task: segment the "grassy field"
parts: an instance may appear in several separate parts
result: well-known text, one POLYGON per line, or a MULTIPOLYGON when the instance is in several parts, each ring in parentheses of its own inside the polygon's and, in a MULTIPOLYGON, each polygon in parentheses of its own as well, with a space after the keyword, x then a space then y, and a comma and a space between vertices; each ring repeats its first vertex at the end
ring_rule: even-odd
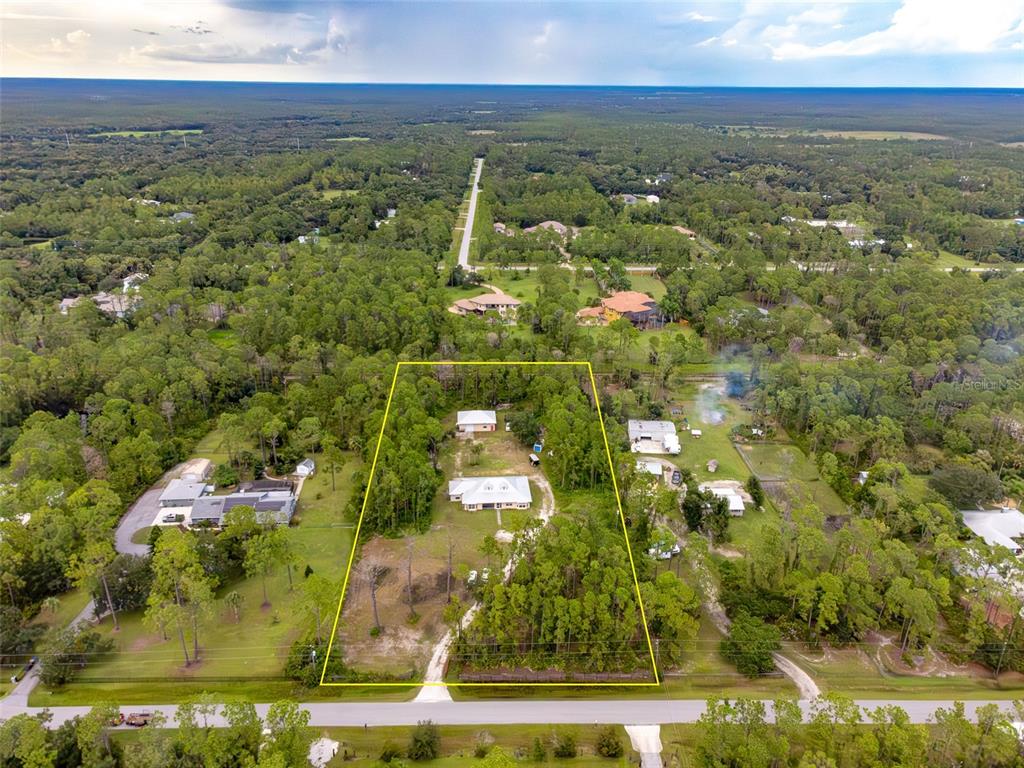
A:
POLYGON ((327 189, 322 191, 321 196, 326 200, 330 200, 345 197, 355 196, 359 194, 359 190, 353 189, 327 189))
POLYGON ((912 131, 866 130, 819 130, 807 132, 811 135, 833 138, 845 138, 865 140, 947 140, 951 137, 926 132, 912 131))
MULTIPOLYGON (((453 544, 453 591, 466 605, 474 600, 463 574, 488 567, 496 574, 500 568, 500 557, 490 561, 479 550, 484 538, 509 525, 519 516, 491 511, 467 511, 447 497, 447 481, 456 477, 492 474, 538 474, 528 465, 528 453, 517 444, 512 434, 501 430, 473 438, 455 438, 444 444, 438 462, 445 479, 434 501, 431 527, 427 532, 400 538, 375 536, 362 544, 358 563, 349 581, 339 631, 347 662, 359 670, 422 674, 434 646, 447 629, 442 619, 447 595, 447 562, 449 541, 453 544), (368 567, 371 563, 388 569, 378 582, 376 598, 383 631, 376 639, 371 634, 374 625, 368 567), (409 620, 407 571, 411 549, 415 620, 409 620), (473 442, 483 447, 480 455, 474 458, 471 449, 473 442)), ((534 486, 534 510, 542 497, 534 486)), ((446 420, 446 427, 454 427, 454 412, 446 420)))
MULTIPOLYGON (((210 689, 211 683, 265 700, 285 694, 294 687, 279 678, 292 643, 313 626, 313 616, 301 607, 297 592, 307 564, 316 572, 340 582, 352 538, 351 524, 342 519, 342 511, 352 489, 352 475, 360 463, 354 455, 348 455, 343 469, 337 474, 337 490, 332 492, 330 473, 321 473, 306 480, 290 535, 298 559, 293 569, 294 590, 290 590, 285 568, 271 574, 266 581, 270 606, 264 609, 261 579, 235 579, 219 587, 211 614, 200 629, 201 662, 185 667, 180 642, 173 631, 165 641, 158 630, 144 623, 141 611, 120 615, 121 631, 115 632, 108 618, 97 629, 114 640, 116 651, 86 668, 75 684, 53 694, 41 688, 34 695, 34 701, 53 703, 77 703, 87 689, 94 698, 108 690, 120 700, 153 700, 152 680, 165 680, 158 689, 169 697, 210 689), (239 621, 223 598, 234 590, 243 597, 239 621)), ((224 452, 216 431, 202 440, 195 454, 221 461, 224 452)))
POLYGON ((231 329, 214 328, 207 331, 207 336, 209 340, 222 349, 234 349, 238 344, 238 333, 231 329))
POLYGON ((677 424, 681 446, 681 453, 672 459, 677 465, 691 470, 699 481, 716 480, 734 480, 745 481, 750 473, 732 443, 730 433, 734 426, 749 421, 749 415, 740 408, 738 401, 722 396, 719 385, 688 383, 671 391, 667 399, 670 407, 679 407, 683 411, 680 415, 671 417, 677 424), (695 438, 683 427, 688 424, 692 428, 701 429, 701 438, 695 438), (713 459, 718 462, 718 470, 712 473, 707 470, 707 463, 713 459))
POLYGON ((370 137, 354 135, 350 136, 326 138, 326 141, 331 142, 365 142, 370 141, 370 137))
POLYGON ((949 268, 963 268, 968 269, 980 266, 979 263, 971 259, 943 250, 939 250, 937 258, 932 262, 936 267, 944 269, 949 268))
POLYGON ((796 446, 782 441, 746 444, 739 447, 745 457, 764 485, 767 493, 776 503, 797 505, 811 500, 827 515, 843 515, 848 513, 847 506, 835 492, 820 476, 814 463, 796 446))
POLYGON ((131 130, 104 132, 90 134, 90 136, 97 137, 109 137, 114 138, 121 137, 142 138, 152 136, 170 135, 174 136, 185 135, 196 135, 204 133, 202 129, 166 129, 164 130, 131 130))

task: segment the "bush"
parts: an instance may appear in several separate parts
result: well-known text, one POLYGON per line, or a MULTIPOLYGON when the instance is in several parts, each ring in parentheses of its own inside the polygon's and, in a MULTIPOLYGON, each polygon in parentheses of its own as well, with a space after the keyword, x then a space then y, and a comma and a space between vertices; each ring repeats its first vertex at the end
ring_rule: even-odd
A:
POLYGON ((553 754, 557 758, 573 758, 577 756, 577 745, 575 737, 571 734, 565 733, 561 733, 556 738, 553 754))
POLYGON ((430 720, 419 722, 412 734, 409 748, 407 754, 410 759, 416 761, 426 761, 436 759, 439 754, 439 733, 437 727, 430 720))
POLYGON ((596 752, 603 757, 610 758, 617 758, 622 756, 624 751, 622 743, 618 736, 614 726, 609 725, 602 728, 599 732, 596 745, 596 752))
POLYGON ((94 631, 77 629, 73 627, 68 627, 57 632, 41 655, 39 676, 43 684, 52 687, 61 686, 69 682, 91 661, 112 650, 114 646, 113 640, 103 637, 94 631))
POLYGON ((239 481, 239 475, 235 468, 227 464, 218 464, 211 477, 211 482, 219 487, 236 485, 239 481))
POLYGON ((779 649, 781 636, 778 628, 746 613, 741 613, 732 623, 729 635, 721 644, 722 655, 729 661, 743 674, 752 677, 772 671, 776 667, 772 654, 779 649))
POLYGON ((378 760, 384 763, 390 763, 401 758, 403 756, 400 748, 392 742, 385 742, 378 760))
POLYGON ((547 757, 547 751, 545 745, 539 737, 535 737, 531 752, 532 761, 539 763, 545 762, 547 757))

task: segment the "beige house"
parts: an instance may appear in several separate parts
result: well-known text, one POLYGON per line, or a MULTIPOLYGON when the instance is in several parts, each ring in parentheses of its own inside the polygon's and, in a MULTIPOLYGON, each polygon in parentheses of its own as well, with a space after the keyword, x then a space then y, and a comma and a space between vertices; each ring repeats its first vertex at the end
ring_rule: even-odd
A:
POLYGON ((465 316, 473 314, 483 316, 488 312, 496 312, 503 321, 509 324, 515 324, 518 309, 522 302, 503 293, 489 293, 466 299, 458 299, 448 310, 454 314, 465 316))

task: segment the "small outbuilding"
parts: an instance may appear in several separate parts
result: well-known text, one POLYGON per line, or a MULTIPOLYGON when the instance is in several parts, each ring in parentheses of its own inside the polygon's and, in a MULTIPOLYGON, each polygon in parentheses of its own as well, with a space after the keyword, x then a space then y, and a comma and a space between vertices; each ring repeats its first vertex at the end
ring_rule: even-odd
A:
POLYGON ((468 411, 459 411, 457 415, 457 431, 461 433, 488 432, 495 431, 497 420, 495 410, 470 410, 468 411))
POLYGON ((308 477, 314 475, 316 467, 315 463, 311 458, 306 458, 297 464, 295 469, 294 474, 300 477, 308 477))

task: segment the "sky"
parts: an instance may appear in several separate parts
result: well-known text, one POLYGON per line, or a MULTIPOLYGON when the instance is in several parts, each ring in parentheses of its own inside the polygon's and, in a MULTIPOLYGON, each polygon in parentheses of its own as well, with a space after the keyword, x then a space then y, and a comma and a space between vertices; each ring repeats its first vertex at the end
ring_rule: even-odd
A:
POLYGON ((0 8, 0 75, 7 77, 73 77, 255 81, 733 86, 827 86, 1024 87, 1024 0, 856 0, 848 2, 635 2, 628 0, 538 2, 475 0, 456 2, 333 2, 329 0, 161 0, 5 0, 0 8))

